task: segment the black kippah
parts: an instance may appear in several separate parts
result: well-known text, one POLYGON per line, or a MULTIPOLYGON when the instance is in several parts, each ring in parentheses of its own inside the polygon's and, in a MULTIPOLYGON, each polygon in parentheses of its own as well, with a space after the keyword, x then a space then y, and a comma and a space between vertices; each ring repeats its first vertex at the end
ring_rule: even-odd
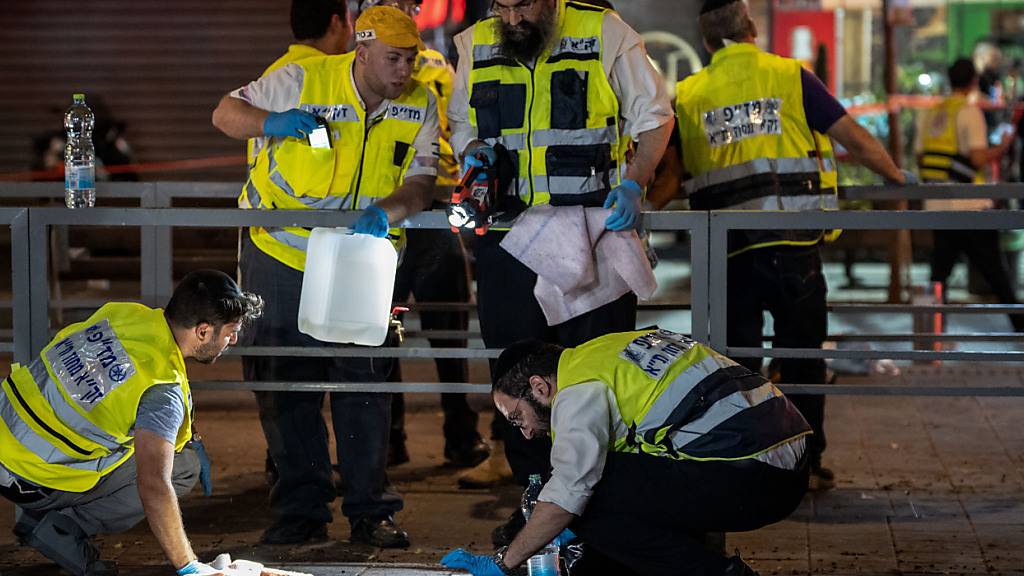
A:
POLYGON ((700 15, 703 15, 714 10, 727 6, 735 2, 738 2, 742 0, 706 0, 702 6, 700 11, 700 15))
POLYGON ((496 383, 523 360, 530 356, 539 352, 546 346, 544 342, 535 339, 518 341, 508 347, 501 353, 494 366, 492 373, 492 382, 496 383))

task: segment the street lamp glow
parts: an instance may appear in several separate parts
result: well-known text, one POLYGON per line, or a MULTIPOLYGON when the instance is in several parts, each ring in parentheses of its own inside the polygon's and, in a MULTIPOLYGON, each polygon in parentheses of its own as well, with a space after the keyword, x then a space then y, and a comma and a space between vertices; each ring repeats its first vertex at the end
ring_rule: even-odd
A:
POLYGON ((933 82, 930 74, 926 73, 921 73, 918 77, 918 82, 921 86, 926 88, 931 87, 933 82))

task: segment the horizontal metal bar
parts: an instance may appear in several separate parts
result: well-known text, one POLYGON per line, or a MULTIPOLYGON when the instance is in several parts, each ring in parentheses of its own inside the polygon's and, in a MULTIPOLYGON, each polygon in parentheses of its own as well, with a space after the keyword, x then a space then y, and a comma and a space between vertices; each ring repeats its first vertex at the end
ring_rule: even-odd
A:
MULTIPOLYGON (((197 381, 190 383, 191 387, 198 390, 265 391, 343 392, 418 393, 470 393, 489 394, 492 387, 488 384, 407 382, 296 382, 262 381, 197 381)), ((967 387, 874 385, 781 384, 780 388, 787 394, 887 396, 982 396, 1019 397, 1024 396, 1024 387, 967 387)))
POLYGON ((14 342, 0 342, 0 353, 12 353, 14 350, 14 342))
POLYGON ((244 390, 267 391, 346 392, 427 393, 490 393, 492 387, 488 384, 405 382, 301 382, 257 381, 198 381, 189 383, 193 389, 210 390, 244 390))
POLYGON ((974 198, 993 199, 1013 199, 1024 198, 1024 184, 1016 183, 1003 183, 999 184, 968 185, 958 184, 922 184, 909 186, 873 185, 839 187, 839 198, 846 200, 913 200, 936 199, 970 199, 974 198))
POLYGON ((842 350, 738 347, 727 346, 723 353, 731 358, 754 357, 785 358, 860 359, 928 360, 971 361, 996 362, 1024 362, 1024 351, 987 351, 971 352, 949 351, 885 350, 876 349, 868 350, 842 350))
POLYGON ((818 229, 883 230, 911 229, 916 230, 957 229, 1013 229, 1024 228, 1024 211, 1012 210, 966 211, 870 211, 710 211, 711 227, 722 227, 732 230, 795 230, 818 229))
POLYGON ((900 333, 890 334, 867 333, 863 334, 839 334, 827 336, 826 341, 840 342, 873 341, 883 342, 922 341, 984 342, 996 341, 1024 343, 1024 335, 1017 333, 941 333, 937 334, 927 333, 900 333))
POLYGON ((880 304, 831 304, 827 306, 828 311, 835 312, 880 313, 939 312, 947 314, 997 314, 1024 313, 1024 304, 925 304, 921 305, 901 304, 880 304))
POLYGON ((880 396, 969 396, 1002 397, 1024 397, 1024 386, 1018 387, 975 387, 931 386, 875 385, 840 385, 818 384, 780 384, 779 388, 786 394, 835 395, 880 396))
POLYGON ((227 349, 226 354, 240 356, 324 357, 398 358, 446 358, 481 359, 498 358, 502 349, 405 347, 357 347, 327 346, 319 347, 285 346, 278 347, 264 346, 238 346, 227 349))

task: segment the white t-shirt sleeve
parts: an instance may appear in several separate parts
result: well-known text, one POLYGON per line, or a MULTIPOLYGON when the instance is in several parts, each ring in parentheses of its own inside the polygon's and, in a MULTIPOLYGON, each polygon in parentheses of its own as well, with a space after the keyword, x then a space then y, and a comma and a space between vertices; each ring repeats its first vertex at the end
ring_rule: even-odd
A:
POLYGON ((427 90, 428 103, 426 108, 425 119, 418 132, 412 144, 414 149, 414 157, 404 177, 419 176, 436 176, 439 156, 439 117, 437 109, 437 102, 433 92, 427 90))
POLYGON ((538 500, 555 504, 567 511, 576 515, 582 514, 602 473, 611 441, 612 428, 611 391, 603 382, 592 381, 575 385, 558 392, 552 412, 551 427, 555 434, 551 452, 552 475, 539 495, 538 500))
POLYGON ((450 143, 456 156, 460 157, 465 148, 469 143, 477 138, 478 132, 469 121, 469 97, 468 82, 469 70, 472 65, 472 28, 455 36, 454 41, 459 57, 458 66, 453 83, 453 91, 448 103, 447 115, 450 128, 452 133, 450 143))
POLYGON ((673 119, 672 99, 668 92, 663 78, 654 68, 649 59, 641 37, 613 11, 604 16, 602 63, 612 88, 619 100, 620 112, 623 122, 623 136, 635 139, 641 134, 661 126, 673 119))
POLYGON ((293 63, 282 67, 230 93, 230 96, 240 99, 255 107, 271 112, 282 112, 298 107, 300 102, 304 79, 304 69, 298 65, 293 63))

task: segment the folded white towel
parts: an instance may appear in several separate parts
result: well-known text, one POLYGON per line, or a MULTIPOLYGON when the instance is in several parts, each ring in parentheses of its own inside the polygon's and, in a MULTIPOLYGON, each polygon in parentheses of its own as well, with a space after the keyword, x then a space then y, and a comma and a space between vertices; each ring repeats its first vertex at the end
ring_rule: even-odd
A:
POLYGON ((645 301, 653 295, 657 284, 642 244, 635 231, 614 232, 606 230, 604 223, 610 213, 610 209, 569 206, 556 207, 544 203, 530 208, 517 219, 512 229, 501 243, 502 247, 538 275, 534 293, 551 327, 600 307, 632 291, 645 301))

